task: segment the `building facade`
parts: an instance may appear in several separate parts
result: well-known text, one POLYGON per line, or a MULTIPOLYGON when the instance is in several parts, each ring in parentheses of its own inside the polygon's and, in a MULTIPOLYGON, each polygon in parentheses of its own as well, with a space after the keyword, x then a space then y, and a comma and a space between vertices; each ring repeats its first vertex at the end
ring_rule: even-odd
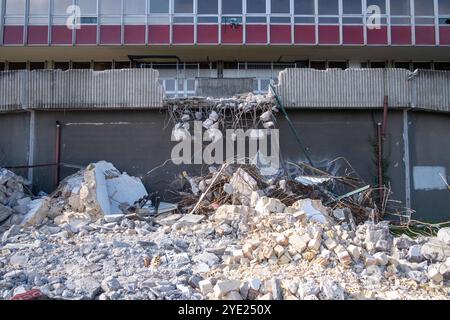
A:
POLYGON ((309 67, 317 69, 338 68, 389 68, 450 70, 450 0, 0 0, 0 70, 37 69, 118 69, 134 67, 152 67, 160 71, 160 78, 168 96, 194 95, 199 77, 254 77, 254 92, 265 92, 270 82, 276 82, 280 71, 288 67, 309 67))

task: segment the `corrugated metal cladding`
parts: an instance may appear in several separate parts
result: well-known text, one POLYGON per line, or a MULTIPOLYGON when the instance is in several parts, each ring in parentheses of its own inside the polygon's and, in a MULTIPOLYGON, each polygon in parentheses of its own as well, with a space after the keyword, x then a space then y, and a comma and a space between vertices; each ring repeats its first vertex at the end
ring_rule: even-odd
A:
POLYGON ((450 112, 450 72, 446 71, 440 71, 418 70, 411 78, 411 83, 413 87, 412 92, 413 106, 416 108, 439 111, 450 112))
POLYGON ((134 69, 132 70, 120 70, 96 72, 91 70, 76 70, 64 71, 56 70, 15 71, 0 73, 0 110, 6 111, 29 108, 34 109, 108 109, 159 108, 163 107, 164 89, 159 83, 159 72, 152 69, 134 69))
POLYGON ((389 98, 389 107, 405 107, 409 106, 410 98, 410 84, 408 80, 409 71, 401 69, 349 69, 345 70, 335 69, 324 70, 302 69, 287 69, 280 73, 279 85, 277 87, 277 91, 286 107, 295 108, 378 108, 383 107, 384 97, 386 94, 389 98))

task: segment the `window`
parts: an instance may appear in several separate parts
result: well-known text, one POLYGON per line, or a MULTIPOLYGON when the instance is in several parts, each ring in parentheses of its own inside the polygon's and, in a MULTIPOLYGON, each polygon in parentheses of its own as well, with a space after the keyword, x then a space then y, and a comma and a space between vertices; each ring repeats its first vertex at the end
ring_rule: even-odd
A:
MULTIPOLYGON (((376 6, 380 8, 381 15, 382 14, 386 14, 386 1, 384 0, 367 0, 367 7, 369 8, 371 6, 376 6)), ((396 1, 398 0, 394 0, 394 2, 396 1)), ((392 0, 391 3, 393 2, 392 0)))
POLYGON ((434 16, 434 9, 433 0, 416 0, 414 1, 415 5, 415 16, 434 16))
POLYGON ((121 15, 121 0, 100 0, 100 13, 103 15, 121 15))
POLYGON ((96 15, 97 13, 97 1, 95 0, 78 0, 78 4, 80 8, 81 14, 83 16, 96 15))
POLYGON ((70 66, 70 63, 68 62, 54 62, 54 69, 57 70, 61 70, 66 71, 64 70, 69 70, 70 66))
POLYGON ((402 16, 409 16, 410 14, 410 0, 394 0, 396 1, 391 1, 390 5, 391 15, 402 16))
POLYGON ((183 13, 192 14, 193 12, 193 0, 174 0, 174 13, 183 13))
POLYGON ((30 0, 30 8, 29 6, 30 15, 48 15, 49 5, 49 0, 30 0))
POLYGON ((14 71, 15 70, 25 70, 27 69, 27 65, 26 62, 9 62, 9 65, 8 70, 14 71))
POLYGON ((24 16, 25 12, 25 0, 6 0, 6 10, 5 8, 6 15, 13 15, 20 16, 24 16))
POLYGON ((314 15, 315 13, 315 1, 313 0, 295 0, 294 3, 294 13, 297 15, 314 15))
POLYGON ((329 61, 328 64, 328 68, 333 69, 340 69, 344 70, 347 69, 347 62, 345 61, 329 61))
POLYGON ((144 15, 145 13, 146 4, 146 0, 125 0, 124 3, 124 14, 127 15, 144 15))
POLYGON ((253 14, 256 13, 261 13, 265 14, 266 12, 266 0, 246 0, 247 2, 247 13, 253 14))
POLYGON ((326 61, 311 61, 310 63, 310 67, 313 69, 322 70, 326 70, 326 61))
POLYGON ((380 62, 370 62, 370 68, 376 69, 379 68, 377 69, 382 69, 386 68, 386 62, 382 61, 380 62))
POLYGON ((165 0, 150 0, 150 12, 151 14, 156 13, 154 14, 163 13, 169 13, 169 1, 165 0))
POLYGON ((227 1, 222 1, 222 13, 225 14, 242 14, 242 0, 225 0, 227 1))
POLYGON ((72 65, 72 69, 90 69, 91 63, 89 62, 73 62, 72 65))
POLYGON ((338 0, 318 0, 318 11, 319 15, 337 15, 339 14, 338 5, 338 0))
POLYGON ((350 14, 350 15, 354 14, 361 15, 362 13, 362 4, 361 0, 343 0, 343 14, 350 14))
POLYGON ((439 15, 449 15, 450 17, 450 0, 439 0, 439 15))
POLYGON ((116 61, 114 64, 114 68, 117 69, 126 69, 130 68, 130 62, 128 61, 116 61))
POLYGON ((53 14, 58 15, 67 15, 67 8, 73 4, 73 1, 71 0, 59 0, 57 1, 53 1, 53 14))
POLYGON ((218 14, 218 1, 216 0, 198 0, 198 14, 218 14))
POLYGON ((6 67, 6 63, 2 62, 0 62, 0 71, 4 71, 6 67))
POLYGON ((30 68, 31 72, 33 70, 41 70, 46 69, 46 63, 44 62, 30 62, 30 68))
POLYGON ((94 70, 97 71, 109 70, 112 69, 112 62, 95 62, 94 65, 94 70))
POLYGON ((410 70, 410 63, 408 62, 395 62, 394 66, 396 67, 394 68, 407 69, 405 70, 410 70))
POLYGON ((434 69, 437 70, 446 71, 450 71, 450 62, 435 62, 434 65, 434 69))
POLYGON ((290 12, 290 0, 271 0, 271 13, 280 14, 289 14, 290 12))
POLYGON ((419 69, 430 70, 431 70, 431 63, 429 62, 417 62, 413 63, 413 70, 419 69))

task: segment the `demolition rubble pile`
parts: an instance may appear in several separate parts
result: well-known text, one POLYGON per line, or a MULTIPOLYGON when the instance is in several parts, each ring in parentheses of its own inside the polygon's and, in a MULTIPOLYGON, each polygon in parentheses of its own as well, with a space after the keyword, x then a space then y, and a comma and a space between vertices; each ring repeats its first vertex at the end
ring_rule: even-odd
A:
POLYGON ((271 189, 256 177, 256 169, 248 166, 231 167, 214 171, 194 197, 180 201, 180 212, 127 214, 133 206, 136 213, 146 207, 139 204, 146 194, 138 179, 119 172, 110 164, 103 162, 89 166, 78 174, 66 179, 56 191, 48 197, 49 214, 38 223, 31 225, 15 225, 1 236, 0 259, 0 298, 7 299, 32 289, 53 299, 95 299, 106 300, 129 299, 260 299, 450 299, 450 228, 442 228, 436 237, 393 237, 386 222, 367 221, 357 225, 351 210, 337 205, 331 206, 325 205, 320 193, 314 194, 312 187, 303 189, 303 196, 297 197, 271 189), (231 175, 225 182, 220 179, 225 175, 231 175))
POLYGON ((179 129, 191 130, 193 121, 201 121, 204 129, 218 129, 223 128, 234 129, 238 128, 242 129, 257 128, 259 124, 268 129, 274 128, 275 124, 273 114, 278 112, 274 97, 270 95, 256 95, 252 93, 248 93, 228 98, 214 98, 194 97, 171 99, 166 101, 167 108, 170 120, 175 125, 174 130, 181 130, 179 129))
POLYGON ((40 210, 44 201, 43 199, 33 199, 28 190, 29 183, 23 178, 6 169, 0 168, 0 233, 15 225, 24 224, 31 222, 33 223, 32 219, 36 214, 40 214, 40 210))

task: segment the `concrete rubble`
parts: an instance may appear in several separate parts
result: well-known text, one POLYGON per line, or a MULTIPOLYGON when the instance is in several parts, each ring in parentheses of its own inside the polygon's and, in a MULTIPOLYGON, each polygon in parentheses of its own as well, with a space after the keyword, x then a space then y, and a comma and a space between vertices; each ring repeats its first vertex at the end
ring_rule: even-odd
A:
MULTIPOLYGON (((387 221, 376 222, 369 220, 355 225, 353 221, 335 217, 336 208, 325 205, 322 200, 306 198, 289 201, 284 198, 275 198, 271 188, 267 188, 249 167, 229 168, 228 178, 211 191, 217 194, 195 210, 195 202, 180 201, 180 212, 151 213, 149 208, 138 204, 148 195, 138 179, 121 173, 110 164, 102 162, 92 165, 63 181, 58 189, 46 199, 30 199, 30 203, 37 200, 36 207, 45 208, 45 215, 24 211, 23 216, 39 217, 26 223, 18 222, 2 231, 0 250, 0 299, 11 299, 17 294, 36 289, 52 299, 76 300, 83 299, 113 300, 130 299, 149 300, 175 299, 272 300, 450 299, 450 259, 449 228, 442 228, 435 237, 420 236, 414 239, 404 235, 394 236, 387 221), (150 211, 146 214, 129 214, 146 208, 150 211), (222 189, 226 185, 234 190, 231 195, 222 189)), ((17 211, 18 201, 26 197, 21 195, 16 199, 2 200, 6 219, 17 211)))

